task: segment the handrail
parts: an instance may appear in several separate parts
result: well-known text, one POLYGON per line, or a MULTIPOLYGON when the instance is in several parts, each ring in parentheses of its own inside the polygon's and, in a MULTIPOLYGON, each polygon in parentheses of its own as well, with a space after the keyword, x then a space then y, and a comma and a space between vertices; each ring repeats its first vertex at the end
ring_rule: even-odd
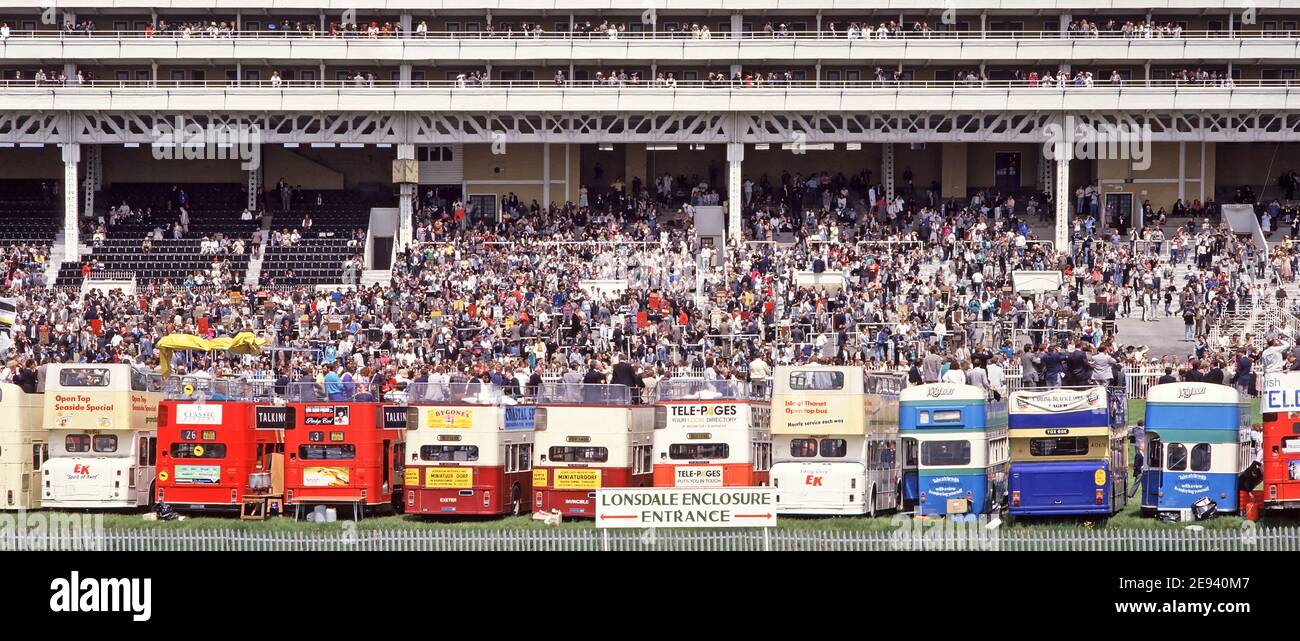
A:
POLYGON ((613 37, 606 31, 544 31, 540 33, 517 31, 418 31, 392 32, 372 36, 365 33, 332 33, 320 30, 289 31, 271 30, 226 30, 212 36, 206 29, 192 30, 188 36, 181 31, 103 30, 88 31, 38 30, 10 30, 8 39, 111 40, 127 40, 132 39, 198 41, 227 40, 338 40, 354 42, 376 42, 440 40, 483 41, 581 41, 660 40, 683 41, 846 41, 852 43, 879 41, 972 40, 1141 40, 1195 40, 1300 39, 1300 30, 1181 30, 1177 36, 1171 33, 1107 31, 1089 32, 1050 30, 915 30, 906 27, 880 36, 877 28, 869 35, 851 36, 848 27, 834 29, 775 32, 769 33, 761 30, 745 31, 737 37, 726 31, 711 32, 707 38, 700 32, 686 30, 620 31, 613 37))
POLYGON ((952 91, 1023 90, 1074 92, 1101 89, 1131 91, 1177 89, 1183 90, 1202 89, 1288 88, 1300 85, 1300 80, 1246 79, 1227 81, 1220 79, 1198 80, 1131 80, 1115 82, 1094 78, 1091 86, 1075 85, 1072 80, 1064 86, 1024 80, 986 80, 982 81, 926 80, 879 81, 869 80, 820 81, 802 80, 769 82, 678 80, 665 84, 658 81, 629 81, 613 84, 595 81, 567 81, 558 85, 552 81, 530 80, 490 80, 483 84, 455 81, 413 80, 407 85, 391 80, 262 81, 170 80, 115 80, 69 81, 65 84, 50 80, 38 83, 30 79, 0 81, 0 88, 37 88, 67 91, 103 89, 198 89, 300 91, 308 92, 321 89, 343 89, 405 91, 433 89, 454 89, 459 91, 526 90, 606 90, 643 92, 689 90, 797 90, 823 92, 848 89, 882 91, 896 91, 902 89, 932 89, 952 91))

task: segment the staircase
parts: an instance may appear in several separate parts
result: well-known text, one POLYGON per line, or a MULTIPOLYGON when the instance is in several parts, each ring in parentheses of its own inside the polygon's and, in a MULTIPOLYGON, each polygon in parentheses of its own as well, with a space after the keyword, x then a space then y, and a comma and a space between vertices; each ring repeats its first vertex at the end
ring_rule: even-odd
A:
POLYGON ((361 276, 359 286, 361 288, 368 288, 378 284, 384 286, 388 286, 391 280, 391 270, 363 270, 361 276))

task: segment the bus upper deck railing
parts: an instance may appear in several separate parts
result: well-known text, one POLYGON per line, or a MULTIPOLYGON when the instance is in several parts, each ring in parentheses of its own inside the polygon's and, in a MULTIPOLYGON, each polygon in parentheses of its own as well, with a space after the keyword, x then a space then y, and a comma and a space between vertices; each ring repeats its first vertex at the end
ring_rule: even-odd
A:
POLYGON ((261 402, 275 399, 274 381, 251 381, 239 379, 215 379, 209 376, 171 376, 162 380, 162 389, 165 400, 220 401, 246 401, 261 402))
POLYGON ((368 381, 327 380, 323 382, 298 381, 289 383, 281 390, 277 388, 287 402, 378 402, 383 400, 383 390, 374 388, 368 381))
POLYGON ((819 91, 846 90, 895 91, 909 89, 961 91, 990 90, 1020 90, 1076 92, 1102 89, 1132 91, 1136 90, 1286 88, 1300 85, 1300 80, 1247 78, 1159 79, 1111 80, 1097 76, 1083 82, 1072 76, 1063 81, 1052 82, 1040 79, 906 80, 770 80, 759 78, 740 80, 637 79, 617 80, 515 80, 487 79, 417 80, 405 81, 386 79, 286 80, 236 80, 224 79, 194 80, 159 79, 113 80, 100 79, 59 81, 55 79, 37 80, 29 78, 0 80, 1 88, 37 88, 64 91, 116 89, 205 89, 307 92, 329 89, 383 90, 401 92, 436 90, 479 91, 603 90, 608 91, 683 91, 687 90, 736 91, 785 90, 819 91))
POLYGON ((480 405, 493 405, 514 404, 515 400, 507 396, 502 387, 475 379, 464 380, 416 382, 408 383, 405 390, 405 401, 410 404, 425 404, 446 403, 480 405))
POLYGON ((770 382, 765 380, 744 382, 740 381, 695 379, 689 380, 670 380, 659 381, 655 389, 655 401, 705 400, 709 401, 726 400, 745 400, 770 401, 772 388, 770 382))
POLYGON ((539 385, 535 398, 536 404, 572 404, 624 406, 633 404, 634 400, 639 401, 640 395, 626 385, 616 384, 575 383, 553 382, 539 385))

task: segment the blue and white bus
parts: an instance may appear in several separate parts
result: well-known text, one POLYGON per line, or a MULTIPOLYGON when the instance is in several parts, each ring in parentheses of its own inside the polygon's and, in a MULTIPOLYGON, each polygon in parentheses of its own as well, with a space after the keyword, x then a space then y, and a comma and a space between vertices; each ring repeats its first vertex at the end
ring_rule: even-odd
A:
POLYGON ((1068 515, 1111 515, 1123 509, 1127 499, 1127 461, 1125 445, 1127 430, 1122 416, 1113 416, 1107 388, 1100 386, 1093 387, 1019 390, 1011 393, 1009 405, 1009 433, 1011 446, 1009 514, 1021 516, 1068 515))
POLYGON ((1152 386, 1148 391, 1145 412, 1146 448, 1142 506, 1143 514, 1185 510, 1204 497, 1216 502, 1218 512, 1236 512, 1239 508, 1239 476, 1251 463, 1250 426, 1252 417, 1248 398, 1244 403, 1235 387, 1192 381, 1152 386))
POLYGON ((1006 502, 1009 451, 1006 402, 990 400, 981 388, 962 384, 932 383, 904 389, 900 396, 900 432, 904 441, 905 484, 913 487, 904 494, 915 494, 920 515, 985 514, 1000 509, 1006 502), (916 453, 915 461, 909 460, 907 454, 913 447, 916 453))

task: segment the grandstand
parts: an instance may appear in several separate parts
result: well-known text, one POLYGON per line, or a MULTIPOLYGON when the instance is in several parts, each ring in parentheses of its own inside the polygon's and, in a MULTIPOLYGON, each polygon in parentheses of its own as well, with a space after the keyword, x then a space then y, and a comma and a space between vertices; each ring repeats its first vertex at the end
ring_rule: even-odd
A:
POLYGON ((1276 234, 1251 251, 1218 226, 1222 204, 1244 205, 1278 229, 1296 219, 1300 132, 1295 82, 1300 56, 1300 10, 1280 0, 1254 2, 1249 16, 1235 0, 1199 0, 1141 10, 1123 2, 1054 0, 1031 10, 1004 0, 849 2, 823 8, 728 0, 627 8, 609 2, 502 0, 477 10, 460 3, 388 1, 289 7, 266 0, 146 7, 137 2, 69 0, 46 21, 37 2, 0 7, 0 226, 10 292, 23 299, 17 329, 38 328, 13 344, 13 358, 157 358, 150 349, 158 331, 226 332, 246 325, 299 357, 261 365, 289 375, 348 336, 358 368, 415 379, 442 365, 467 370, 524 361, 549 372, 619 353, 651 373, 681 367, 743 378, 755 357, 774 362, 822 358, 905 369, 935 347, 963 368, 993 351, 1080 341, 1118 353, 1131 344, 1116 328, 1137 322, 1158 351, 1125 351, 1131 362, 1163 356, 1180 363, 1212 337, 1223 356, 1262 337, 1243 335, 1288 306, 1247 313, 1261 282, 1294 280, 1296 249, 1276 234), (1020 295, 1011 289, 1013 270, 1062 271, 1060 290, 1020 295), (109 275, 134 279, 143 301, 69 292, 109 275), (109 334, 80 335, 90 320, 112 320, 109 334), (29 286, 55 287, 61 312, 29 286), (1185 341, 1181 311, 1194 313, 1185 341))

